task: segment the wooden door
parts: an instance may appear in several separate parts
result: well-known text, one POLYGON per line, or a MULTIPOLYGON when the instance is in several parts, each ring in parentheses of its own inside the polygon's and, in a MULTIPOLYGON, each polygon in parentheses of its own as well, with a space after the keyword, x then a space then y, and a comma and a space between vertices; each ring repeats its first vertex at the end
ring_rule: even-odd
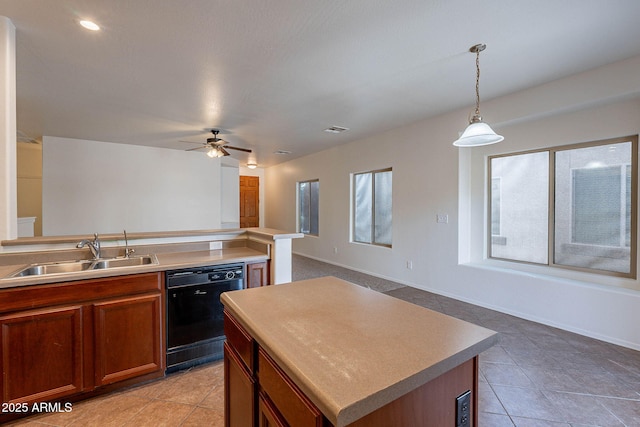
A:
POLYGON ((81 392, 83 388, 82 368, 83 364, 83 349, 82 306, 70 306, 64 307, 22 312, 0 318, 1 366, 2 370, 1 380, 2 403, 23 402, 50 401, 81 392))
POLYGON ((95 374, 96 387, 141 375, 163 370, 161 335, 161 295, 157 294, 113 300, 94 304, 94 320, 96 353, 95 358, 95 374))
POLYGON ((253 176, 240 176, 240 228, 259 227, 259 177, 253 176))

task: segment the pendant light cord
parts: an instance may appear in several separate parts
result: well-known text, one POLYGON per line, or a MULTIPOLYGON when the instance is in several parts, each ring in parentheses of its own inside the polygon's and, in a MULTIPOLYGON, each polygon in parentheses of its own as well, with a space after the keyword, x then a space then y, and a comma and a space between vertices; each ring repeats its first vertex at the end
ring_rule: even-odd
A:
POLYGON ((480 49, 476 49, 476 72, 477 70, 476 79, 476 101, 475 116, 479 116, 480 112, 479 111, 480 99, 479 90, 480 70, 479 63, 480 49))

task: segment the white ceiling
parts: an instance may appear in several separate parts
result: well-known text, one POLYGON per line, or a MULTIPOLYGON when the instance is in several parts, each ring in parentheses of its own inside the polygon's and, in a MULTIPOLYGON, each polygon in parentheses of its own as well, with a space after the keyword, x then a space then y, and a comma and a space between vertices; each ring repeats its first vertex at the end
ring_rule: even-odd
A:
MULTIPOLYGON (((195 147, 180 140, 205 142, 207 128, 221 128, 221 137, 234 145, 253 149, 257 163, 267 166, 463 107, 472 108, 475 100, 475 55, 467 51, 473 44, 486 43, 488 48, 481 54, 481 96, 483 101, 640 54, 640 1, 634 0, 482 0, 178 0, 0 0, 0 14, 9 17, 17 28, 17 88, 18 130, 34 138, 46 135, 182 149, 195 147), (94 34, 77 25, 78 19, 92 19, 103 28, 94 34), (350 128, 348 132, 333 135, 322 130, 334 125, 350 128), (277 150, 292 151, 290 156, 272 154, 277 150)), ((461 118, 460 129, 451 129, 452 141, 465 125, 466 116, 461 118)), ((247 153, 231 152, 241 163, 248 160, 247 153)), ((483 115, 490 122, 491 112, 483 110, 483 115)))

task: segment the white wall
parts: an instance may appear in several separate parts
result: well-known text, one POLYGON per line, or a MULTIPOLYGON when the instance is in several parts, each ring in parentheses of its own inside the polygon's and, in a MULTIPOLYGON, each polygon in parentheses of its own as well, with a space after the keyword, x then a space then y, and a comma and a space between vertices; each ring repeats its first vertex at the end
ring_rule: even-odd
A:
POLYGON ((221 160, 221 228, 227 229, 240 227, 239 214, 239 168, 238 161, 230 157, 223 157, 221 160))
POLYGON ((266 169, 267 227, 294 230, 296 225, 295 187, 298 180, 320 179, 320 236, 297 239, 292 243, 294 252, 370 273, 406 284, 640 350, 640 329, 637 324, 640 307, 640 282, 542 267, 528 269, 506 263, 495 263, 485 259, 484 249, 486 156, 491 153, 501 153, 640 133, 640 57, 583 73, 530 90, 481 103, 482 115, 506 138, 503 143, 484 148, 458 149, 450 144, 464 128, 469 111, 458 111, 393 130, 383 134, 266 169), (393 167, 393 245, 392 249, 349 243, 349 182, 351 172, 393 167), (448 223, 436 223, 436 214, 448 215, 448 223), (413 269, 406 269, 406 261, 412 261, 413 269))
MULTIPOLYGON (((151 231, 221 229, 221 201, 223 197, 221 159, 211 159, 201 153, 74 139, 45 136, 43 140, 43 236, 119 232, 125 229, 129 231, 151 231)), ((235 200, 238 204, 238 195, 236 191, 235 200)))

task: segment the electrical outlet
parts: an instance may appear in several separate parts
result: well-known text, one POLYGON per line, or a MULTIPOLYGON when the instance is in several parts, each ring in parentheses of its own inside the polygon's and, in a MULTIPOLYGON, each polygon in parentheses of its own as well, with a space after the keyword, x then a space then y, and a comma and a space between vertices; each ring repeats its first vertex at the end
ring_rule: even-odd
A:
POLYGON ((406 268, 410 270, 412 270, 413 264, 412 266, 412 262, 411 260, 407 260, 406 263, 406 268))
POLYGON ((333 249, 334 254, 337 254, 338 253, 338 249, 339 248, 335 247, 333 249))
POLYGON ((456 398, 456 427, 471 427, 471 391, 469 390, 456 398))
POLYGON ((446 214, 437 214, 436 217, 436 222, 439 223, 448 223, 448 215, 446 214))

